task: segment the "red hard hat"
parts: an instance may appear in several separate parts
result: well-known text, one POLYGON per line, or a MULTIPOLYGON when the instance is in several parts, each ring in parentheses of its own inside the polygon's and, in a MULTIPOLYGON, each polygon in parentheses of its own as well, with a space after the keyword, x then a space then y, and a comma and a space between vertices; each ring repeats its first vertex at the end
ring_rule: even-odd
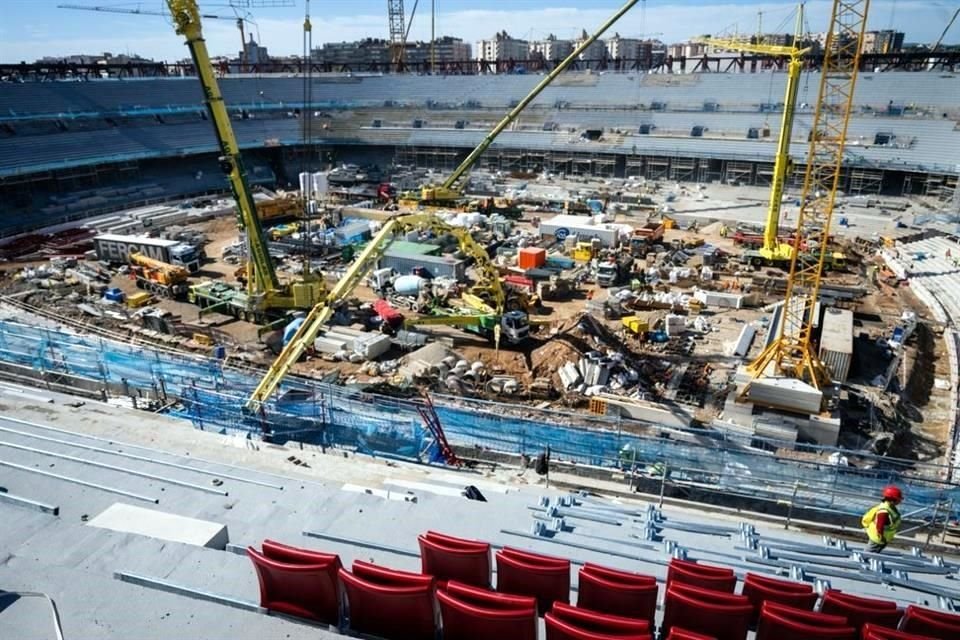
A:
POLYGON ((882 494, 882 498, 887 499, 894 500, 899 502, 903 500, 903 494, 901 490, 895 486, 891 485, 884 488, 882 494))

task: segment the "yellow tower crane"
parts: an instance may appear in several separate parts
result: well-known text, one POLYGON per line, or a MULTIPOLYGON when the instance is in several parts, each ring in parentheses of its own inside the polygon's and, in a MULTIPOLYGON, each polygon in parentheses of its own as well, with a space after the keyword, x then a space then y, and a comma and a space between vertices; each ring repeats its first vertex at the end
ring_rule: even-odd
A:
POLYGON ((789 154, 802 66, 802 58, 811 49, 797 47, 802 31, 803 13, 802 6, 798 7, 794 46, 769 45, 744 39, 730 39, 716 38, 704 39, 703 42, 722 49, 788 58, 786 86, 771 189, 763 236, 763 244, 754 255, 745 255, 746 261, 770 264, 786 264, 792 259, 795 245, 781 242, 779 232, 782 200, 787 178, 792 169, 792 161, 789 154))
MULTIPOLYGON (((818 357, 813 339, 813 330, 817 320, 815 313, 825 261, 829 252, 828 238, 840 179, 847 131, 851 114, 869 5, 869 0, 834 0, 832 8, 810 141, 795 240, 796 247, 805 242, 812 254, 799 259, 798 252, 793 252, 782 312, 774 340, 747 368, 753 379, 763 376, 784 376, 805 381, 819 390, 830 383, 830 375, 818 357)), ((749 384, 741 395, 749 396, 749 384)))

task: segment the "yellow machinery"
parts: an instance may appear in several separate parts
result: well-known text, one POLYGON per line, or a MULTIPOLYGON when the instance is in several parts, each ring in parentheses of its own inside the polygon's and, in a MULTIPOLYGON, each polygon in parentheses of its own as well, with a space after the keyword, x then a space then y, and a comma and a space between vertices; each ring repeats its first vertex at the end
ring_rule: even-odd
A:
MULTIPOLYGON (((799 85, 802 67, 802 56, 809 52, 809 48, 802 49, 795 46, 783 46, 769 45, 737 39, 715 39, 703 40, 715 47, 737 51, 767 55, 788 57, 787 79, 780 130, 762 245, 755 255, 745 255, 747 262, 772 264, 776 263, 785 264, 792 259, 794 252, 793 245, 781 243, 778 236, 783 194, 787 177, 793 167, 789 154, 799 85)), ((795 43, 800 40, 803 22, 802 4, 798 9, 795 39, 795 43)))
POLYGON ((127 297, 127 306, 130 308, 140 308, 154 302, 155 298, 152 294, 145 292, 138 292, 127 297))
POLYGON ((505 116, 461 163, 441 185, 424 185, 418 194, 403 193, 399 201, 401 205, 445 207, 454 207, 463 197, 461 190, 457 185, 491 144, 550 83, 558 76, 608 29, 634 6, 640 0, 629 0, 615 13, 593 34, 582 42, 562 61, 548 74, 505 116))
POLYGON ((187 292, 188 286, 189 272, 186 268, 151 258, 142 253, 130 253, 129 260, 139 288, 164 297, 174 298, 184 296, 187 292))
POLYGON ((288 194, 267 200, 256 201, 256 207, 259 219, 263 222, 299 216, 303 210, 303 203, 301 199, 293 195, 288 194))
POLYGON ((476 284, 460 298, 474 311, 463 314, 422 318, 417 324, 441 324, 465 326, 478 325, 482 316, 484 324, 489 324, 491 317, 498 325, 490 328, 498 340, 502 324, 512 341, 519 340, 522 327, 528 328, 525 312, 507 311, 508 299, 496 267, 490 260, 485 248, 476 242, 468 230, 452 227, 430 213, 399 215, 388 221, 356 257, 351 266, 326 297, 323 303, 313 308, 248 400, 247 409, 254 410, 260 408, 303 354, 313 343, 340 303, 346 299, 372 269, 387 249, 396 233, 413 229, 427 229, 436 235, 451 234, 457 238, 461 250, 474 259, 474 269, 476 273, 476 284))
MULTIPOLYGON (((520 312, 506 310, 506 294, 496 268, 490 262, 486 250, 475 242, 469 232, 451 227, 430 214, 412 214, 391 219, 355 259, 351 266, 322 302, 313 308, 249 398, 245 408, 251 411, 258 411, 277 388, 290 369, 313 343, 323 326, 333 314, 336 306, 355 288, 384 252, 394 233, 402 228, 423 225, 433 229, 457 235, 461 248, 476 260, 475 269, 478 273, 477 282, 469 292, 485 304, 480 314, 488 318, 487 308, 498 321, 493 328, 497 344, 502 329, 510 330, 512 321, 521 322, 515 314, 520 312)), ((582 43, 513 108, 469 155, 441 186, 425 186, 420 192, 420 203, 427 204, 459 201, 463 196, 455 186, 494 140, 546 86, 561 73, 591 44, 639 1, 629 0, 592 35, 582 43)), ((173 4, 177 0, 166 0, 173 4)))
POLYGON ((230 183, 236 203, 239 222, 246 233, 249 255, 248 259, 247 290, 245 294, 215 282, 202 283, 191 287, 190 296, 208 310, 226 309, 244 318, 262 320, 269 311, 311 308, 325 298, 326 287, 320 276, 306 273, 303 280, 290 283, 280 283, 268 252, 268 245, 247 178, 240 152, 202 33, 201 17, 196 0, 166 0, 177 33, 184 36, 204 91, 205 101, 220 147, 219 163, 230 183))
MULTIPOLYGON (((813 249, 811 259, 798 259, 797 251, 792 255, 783 309, 774 340, 747 369, 753 378, 770 375, 785 376, 805 381, 819 389, 830 383, 830 376, 819 358, 812 337, 815 310, 825 263, 831 254, 828 238, 840 176, 847 131, 851 113, 869 4, 869 0, 834 0, 823 62, 795 238, 796 247, 802 242, 813 249)), ((741 395, 749 396, 749 384, 741 395)))

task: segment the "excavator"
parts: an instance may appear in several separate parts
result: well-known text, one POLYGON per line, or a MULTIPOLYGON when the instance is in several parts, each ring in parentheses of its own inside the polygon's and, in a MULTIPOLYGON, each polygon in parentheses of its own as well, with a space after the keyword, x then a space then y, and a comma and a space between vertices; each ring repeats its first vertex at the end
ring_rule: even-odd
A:
MULTIPOLYGON (((451 232, 458 236, 462 250, 475 259, 476 282, 463 299, 477 313, 461 313, 421 319, 421 324, 433 323, 488 328, 493 334, 495 344, 499 345, 501 335, 506 335, 508 341, 522 340, 529 331, 529 319, 525 312, 508 310, 506 292, 495 267, 490 261, 485 249, 477 244, 469 233, 447 225, 428 212, 396 216, 387 221, 378 233, 355 258, 352 265, 321 302, 313 308, 254 391, 244 407, 252 413, 262 412, 267 401, 293 366, 313 344, 324 325, 329 321, 336 309, 373 268, 396 232, 425 225, 434 231, 451 232)), ((440 186, 429 185, 420 189, 419 200, 420 206, 432 206, 458 202, 464 197, 457 185, 501 132, 508 127, 531 102, 583 52, 640 0, 629 0, 593 34, 587 38, 550 73, 543 78, 493 129, 440 186)))
POLYGON ((180 298, 186 295, 190 273, 186 268, 151 258, 141 253, 133 252, 129 257, 131 272, 136 279, 138 288, 143 289, 160 297, 173 298, 180 298))
POLYGON ((306 272, 300 280, 280 282, 268 250, 268 244, 230 119, 202 33, 201 15, 196 0, 166 0, 177 34, 184 37, 202 86, 206 105, 220 148, 219 164, 230 184, 237 207, 238 223, 246 235, 248 252, 246 284, 245 289, 212 280, 192 285, 188 293, 189 301, 201 307, 201 314, 215 311, 258 323, 268 321, 294 309, 310 309, 325 298, 327 288, 321 274, 306 272))

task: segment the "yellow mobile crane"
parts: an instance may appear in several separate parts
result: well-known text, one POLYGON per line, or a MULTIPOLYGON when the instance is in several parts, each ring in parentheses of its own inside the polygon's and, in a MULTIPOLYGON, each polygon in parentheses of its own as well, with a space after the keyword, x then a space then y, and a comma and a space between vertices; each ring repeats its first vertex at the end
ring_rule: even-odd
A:
POLYGON ((802 58, 811 49, 796 47, 802 34, 803 8, 801 4, 797 13, 794 46, 771 45, 740 39, 709 38, 702 41, 715 47, 737 51, 789 58, 782 116, 762 245, 758 250, 747 250, 741 255, 744 262, 756 265, 788 264, 794 255, 794 245, 780 241, 779 231, 782 200, 787 177, 792 169, 792 161, 789 154, 802 66, 802 58))
MULTIPOLYGON (((399 229, 409 225, 426 224, 434 228, 444 224, 429 214, 414 214, 390 219, 375 237, 359 254, 347 272, 329 293, 324 302, 313 309, 283 350, 248 400, 246 407, 249 411, 260 411, 292 367, 315 340, 323 326, 334 313, 335 306, 353 290, 384 252, 391 237, 399 229)), ((531 90, 480 143, 440 187, 423 187, 420 198, 425 202, 454 201, 463 197, 455 186, 494 140, 542 90, 639 0, 628 0, 622 7, 531 90)), ((460 236, 462 245, 476 259, 482 255, 483 259, 477 261, 480 278, 471 292, 476 298, 468 297, 464 300, 476 309, 483 318, 495 318, 493 329, 496 343, 504 330, 508 331, 508 339, 518 339, 530 327, 525 315, 506 311, 506 295, 496 269, 490 264, 485 250, 474 242, 468 233, 460 236)), ((447 316, 434 320, 424 318, 422 323, 459 324, 467 325, 478 322, 474 313, 461 316, 447 316)))
POLYGON ((239 148, 205 43, 202 32, 201 17, 196 0, 166 0, 177 33, 184 36, 204 91, 205 101, 221 151, 219 162, 230 183, 236 203, 239 223, 246 233, 248 249, 246 291, 241 291, 219 282, 204 282, 190 287, 189 300, 209 311, 216 310, 252 321, 262 321, 271 311, 311 308, 325 298, 326 288, 321 276, 306 273, 303 280, 289 283, 280 283, 268 251, 268 245, 246 175, 239 148))
POLYGON ((336 285, 332 288, 323 303, 313 308, 248 400, 247 409, 254 410, 260 408, 273 392, 292 367, 310 347, 338 307, 352 292, 372 269, 388 248, 395 234, 414 229, 425 228, 437 235, 452 234, 457 238, 461 250, 474 259, 474 268, 477 275, 476 284, 460 298, 471 308, 471 312, 452 315, 429 316, 411 320, 409 324, 438 324, 489 329, 498 341, 500 335, 505 334, 510 343, 521 343, 529 333, 529 323, 525 311, 507 310, 508 298, 500 279, 499 272, 490 260, 486 250, 474 240, 469 231, 450 226, 430 213, 399 215, 387 221, 374 237, 355 258, 353 263, 336 285))
MULTIPOLYGON (((819 358, 813 338, 813 330, 816 323, 815 310, 825 264, 828 258, 828 238, 841 172, 846 136, 852 108, 869 5, 869 0, 834 0, 827 37, 805 174, 795 240, 797 246, 804 240, 813 250, 812 260, 800 259, 796 251, 792 256, 783 307, 774 340, 747 368, 753 379, 763 376, 784 376, 805 381, 818 390, 830 383, 830 375, 819 358)), ((749 397, 750 384, 741 391, 740 397, 749 397)))
POLYGON ((131 271, 136 280, 138 287, 160 296, 170 298, 179 298, 187 293, 190 273, 185 267, 174 265, 158 260, 137 252, 132 252, 129 256, 131 271))

